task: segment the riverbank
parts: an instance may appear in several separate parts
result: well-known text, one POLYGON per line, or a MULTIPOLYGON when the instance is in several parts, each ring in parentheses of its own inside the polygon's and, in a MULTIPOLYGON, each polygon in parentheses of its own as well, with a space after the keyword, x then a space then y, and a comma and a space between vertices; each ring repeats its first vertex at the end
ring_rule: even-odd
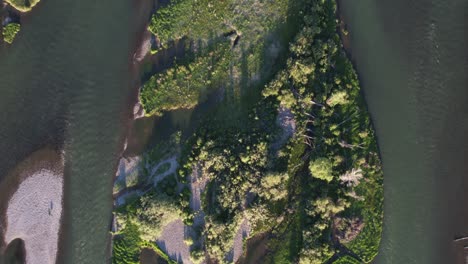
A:
MULTIPOLYGON (((132 1, 132 8, 130 17, 131 31, 130 47, 128 57, 128 65, 130 73, 130 93, 127 97, 127 101, 126 108, 123 112, 125 130, 121 143, 121 147, 115 168, 114 178, 112 182, 112 189, 118 176, 119 168, 125 158, 124 155, 128 145, 128 139, 131 134, 132 128, 136 119, 143 117, 145 113, 143 108, 139 100, 141 81, 141 69, 144 65, 144 61, 150 49, 149 42, 148 23, 151 11, 158 0, 152 1, 132 1)), ((108 237, 109 241, 108 253, 106 258, 111 260, 113 253, 113 237, 112 235, 108 237)), ((115 220, 113 213, 111 216, 109 230, 113 232, 115 220)), ((112 198, 113 204, 115 203, 114 197, 112 198)))
POLYGON ((19 238, 24 241, 26 254, 26 263, 30 264, 37 263, 55 263, 57 254, 59 229, 62 209, 62 200, 63 182, 62 175, 43 169, 29 176, 25 181, 23 181, 9 202, 6 216, 7 220, 7 225, 5 237, 5 242, 9 243, 15 239, 19 238))
POLYGON ((6 4, 7 3, 17 10, 21 12, 28 12, 32 10, 40 1, 41 0, 5 0, 6 4))
POLYGON ((384 229, 381 246, 376 263, 465 263, 463 247, 452 240, 456 237, 466 235, 468 214, 465 204, 467 200, 466 151, 468 144, 466 138, 467 124, 464 116, 467 111, 466 47, 467 43, 466 1, 453 1, 448 5, 439 0, 432 1, 429 5, 423 1, 378 1, 364 0, 355 2, 341 1, 341 7, 350 31, 350 44, 362 84, 375 125, 385 170, 385 206, 384 229))
POLYGON ((4 178, 0 187, 0 200, 5 202, 0 203, 1 227, 0 232, 2 238, 0 242, 0 251, 6 256, 15 256, 26 259, 26 263, 54 263, 57 255, 58 241, 63 202, 62 198, 63 188, 63 155, 51 149, 46 148, 34 153, 22 162, 4 178), (21 238, 24 249, 13 246, 6 247, 13 241, 21 238))

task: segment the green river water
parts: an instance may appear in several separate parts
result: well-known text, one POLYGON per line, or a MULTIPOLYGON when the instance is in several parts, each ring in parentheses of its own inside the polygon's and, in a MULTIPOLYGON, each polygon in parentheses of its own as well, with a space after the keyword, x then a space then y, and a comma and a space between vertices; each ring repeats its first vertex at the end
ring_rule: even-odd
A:
MULTIPOLYGON (((385 218, 383 239, 377 263, 463 263, 463 245, 451 241, 458 236, 468 235, 467 190, 468 110, 468 2, 463 0, 419 0, 415 1, 397 0, 341 0, 341 7, 350 32, 352 52, 377 133, 384 166, 385 182, 385 218)), ((130 108, 128 99, 133 92, 129 63, 132 36, 131 1, 45 0, 22 20, 23 27, 13 46, 0 48, 0 148, 3 157, 0 161, 0 182, 21 161, 35 151, 49 145, 65 151, 65 195, 64 220, 60 245, 59 263, 105 263, 107 256, 108 231, 112 204, 112 179, 122 146, 130 108)))
POLYGON ((17 164, 36 150, 50 146, 64 151, 65 161, 64 213, 58 263, 105 263, 108 256, 107 248, 112 204, 112 183, 119 156, 122 150, 126 124, 130 117, 129 99, 132 93, 132 87, 130 64, 133 34, 132 29, 132 1, 44 0, 22 19, 22 28, 13 45, 0 48, 0 134, 0 148, 2 155, 0 162, 0 183, 17 164))
POLYGON ((341 0, 340 7, 350 33, 350 48, 359 73, 369 109, 376 129, 383 162, 385 199, 384 206, 384 231, 379 255, 375 263, 464 263, 463 243, 454 243, 453 238, 468 235, 468 195, 466 191, 468 186, 468 51, 468 1, 460 0, 443 1, 439 0, 419 0, 415 1, 399 0, 361 0, 357 1, 341 0))

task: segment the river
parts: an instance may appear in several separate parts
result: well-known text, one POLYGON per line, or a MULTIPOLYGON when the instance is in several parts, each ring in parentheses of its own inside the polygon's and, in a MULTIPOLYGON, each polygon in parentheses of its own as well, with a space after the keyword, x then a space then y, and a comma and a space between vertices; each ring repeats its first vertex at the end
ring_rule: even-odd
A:
MULTIPOLYGON (((468 55, 468 2, 461 0, 444 1, 440 0, 413 1, 399 0, 342 0, 341 7, 350 32, 350 44, 378 137, 385 172, 385 214, 383 239, 376 263, 463 263, 463 245, 451 242, 455 237, 468 235, 467 186, 468 115, 468 55)), ((59 263, 104 263, 107 257, 108 230, 112 205, 112 181, 127 130, 135 84, 132 75, 131 61, 135 29, 132 18, 137 12, 130 1, 44 0, 22 19, 22 29, 13 46, 0 48, 0 147, 2 155, 0 162, 0 184, 20 162, 42 148, 51 146, 65 152, 65 191, 64 218, 61 237, 59 263)))
POLYGON ((464 0, 418 0, 414 1, 400 0, 362 0, 356 1, 340 0, 340 9, 350 33, 350 48, 361 79, 361 83, 376 130, 383 162, 385 199, 384 206, 384 229, 380 251, 375 263, 464 263, 463 243, 453 243, 454 238, 468 235, 468 165, 467 161, 468 137, 468 2, 464 0))
MULTIPOLYGON (((108 258, 109 230, 112 206, 112 183, 128 126, 133 114, 131 105, 136 99, 136 82, 133 75, 132 59, 137 31, 144 28, 138 15, 143 11, 135 7, 132 1, 92 0, 44 0, 29 13, 22 17, 22 28, 13 45, 0 48, 0 143, 1 156, 0 163, 0 184, 5 184, 7 176, 20 162, 39 149, 52 147, 64 153, 65 160, 64 187, 64 212, 59 245, 60 251, 58 263, 105 263, 108 258)), ((13 183, 10 189, 18 188, 13 183)))

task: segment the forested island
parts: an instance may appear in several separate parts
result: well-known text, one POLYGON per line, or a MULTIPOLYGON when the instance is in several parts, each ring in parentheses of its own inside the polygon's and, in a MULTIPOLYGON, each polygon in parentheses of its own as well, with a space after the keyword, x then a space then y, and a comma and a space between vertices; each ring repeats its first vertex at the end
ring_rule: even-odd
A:
POLYGON ((383 206, 383 174, 374 132, 355 70, 344 52, 338 32, 335 0, 245 0, 239 1, 173 0, 157 8, 148 27, 154 38, 149 56, 155 56, 176 49, 184 49, 182 58, 174 56, 171 66, 155 72, 148 71, 140 93, 140 101, 147 116, 161 115, 177 109, 192 108, 215 98, 208 111, 193 130, 176 132, 141 155, 123 162, 123 166, 133 168, 117 176, 114 188, 113 263, 148 263, 144 259, 154 259, 160 263, 370 263, 377 254, 382 230, 383 206))
POLYGON ((40 2, 40 0, 5 0, 6 4, 7 3, 17 10, 23 12, 27 12, 31 10, 34 6, 40 2))
POLYGON ((1 23, 0 32, 2 36, 1 40, 9 45, 12 44, 17 34, 21 28, 20 20, 22 12, 28 12, 40 1, 36 0, 30 1, 7 0, 0 6, 0 19, 1 23))

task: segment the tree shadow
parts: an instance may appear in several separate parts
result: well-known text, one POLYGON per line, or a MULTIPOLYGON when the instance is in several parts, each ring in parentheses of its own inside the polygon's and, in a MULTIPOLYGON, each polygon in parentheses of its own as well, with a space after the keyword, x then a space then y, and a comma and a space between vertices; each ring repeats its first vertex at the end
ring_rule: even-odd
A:
POLYGON ((1 263, 10 264, 24 264, 26 259, 26 255, 25 244, 23 240, 19 238, 16 238, 9 243, 5 251, 4 260, 5 261, 1 263))
MULTIPOLYGON (((136 120, 135 126, 144 131, 148 131, 142 146, 138 151, 144 151, 152 148, 159 142, 167 140, 171 134, 177 131, 182 131, 183 138, 190 138, 206 117, 217 116, 220 122, 229 122, 235 119, 235 124, 230 123, 230 127, 242 129, 249 129, 244 121, 248 117, 247 113, 262 99, 261 90, 286 64, 289 48, 289 43, 299 30, 299 24, 301 17, 297 15, 299 6, 296 1, 290 1, 286 23, 280 24, 263 38, 262 48, 258 60, 258 72, 250 72, 248 62, 248 57, 253 47, 247 47, 243 42, 244 38, 236 38, 232 47, 233 52, 240 52, 240 75, 237 83, 233 78, 229 78, 222 87, 210 94, 205 101, 199 104, 194 109, 180 109, 164 113, 161 117, 152 117, 136 120), (223 99, 219 101, 219 93, 224 94, 223 99), (236 94, 236 88, 240 90, 236 94), (257 77, 252 79, 252 75, 257 77)), ((148 73, 144 79, 148 80, 150 76, 180 63, 188 63, 192 61, 194 53, 187 49, 187 44, 192 48, 195 40, 183 39, 179 47, 172 46, 172 50, 158 52, 155 56, 151 73, 148 73)), ((229 70, 231 77, 236 73, 232 64, 229 70)), ((297 252, 297 248, 291 248, 291 254, 297 252)), ((298 226, 295 234, 299 234, 301 230, 298 226)), ((211 184, 205 189, 209 192, 211 184)), ((300 236, 293 238, 300 240, 300 236)), ((209 214, 210 210, 205 213, 209 214)))

